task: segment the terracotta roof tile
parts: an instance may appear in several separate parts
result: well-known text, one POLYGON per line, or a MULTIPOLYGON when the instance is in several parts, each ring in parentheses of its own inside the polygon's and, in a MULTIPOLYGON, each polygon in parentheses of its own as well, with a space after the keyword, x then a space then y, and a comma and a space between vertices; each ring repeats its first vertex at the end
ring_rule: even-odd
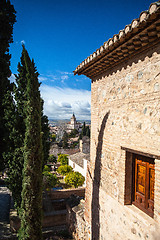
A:
POLYGON ((131 24, 126 25, 124 29, 119 31, 119 33, 115 35, 107 41, 98 49, 92 54, 88 57, 75 69, 74 73, 79 75, 83 74, 91 78, 103 71, 104 65, 110 67, 110 63, 113 67, 113 63, 142 47, 146 45, 148 40, 148 43, 154 40, 160 36, 160 1, 151 4, 148 10, 140 13, 139 18, 133 20, 131 24), (151 27, 151 25, 153 22, 155 26, 151 27), (116 55, 119 56, 116 61, 116 55), (96 71, 95 71, 94 67, 97 66, 96 71), (104 62, 100 59, 104 58, 104 62), (114 55, 111 53, 115 51, 114 55), (101 64, 97 65, 99 61, 101 64), (131 42, 130 39, 134 39, 131 42), (107 64, 108 61, 108 66, 107 64))

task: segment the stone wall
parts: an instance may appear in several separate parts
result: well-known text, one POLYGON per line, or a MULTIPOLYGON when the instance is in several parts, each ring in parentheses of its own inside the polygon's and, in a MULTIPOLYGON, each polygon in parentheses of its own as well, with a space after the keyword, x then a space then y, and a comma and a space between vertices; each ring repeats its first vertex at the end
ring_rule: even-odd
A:
POLYGON ((83 140, 80 140, 79 144, 80 152, 82 152, 86 154, 90 153, 90 138, 86 136, 85 136, 81 139, 83 140))
POLYGON ((92 233, 88 232, 88 239, 96 240, 101 239, 126 239, 130 240, 139 239, 158 239, 156 235, 160 234, 159 228, 160 224, 160 203, 158 199, 160 198, 160 160, 155 159, 155 177, 154 218, 152 218, 133 205, 125 205, 125 176, 127 169, 125 169, 126 153, 121 147, 127 148, 153 155, 160 156, 160 43, 153 46, 138 54, 129 58, 124 62, 109 70, 92 81, 91 112, 91 120, 92 124, 91 131, 91 146, 90 150, 91 154, 90 161, 88 167, 86 192, 85 215, 86 225, 92 229, 92 233))
POLYGON ((75 238, 73 239, 80 240, 85 240, 87 239, 88 231, 85 220, 84 219, 84 200, 81 200, 80 204, 77 206, 72 207, 68 205, 67 206, 67 219, 66 217, 69 233, 75 238))
POLYGON ((53 200, 60 199, 66 199, 70 197, 71 195, 75 195, 80 197, 84 197, 85 195, 85 188, 83 187, 78 187, 80 188, 72 189, 64 189, 53 191, 53 190, 49 192, 48 193, 49 198, 53 200))

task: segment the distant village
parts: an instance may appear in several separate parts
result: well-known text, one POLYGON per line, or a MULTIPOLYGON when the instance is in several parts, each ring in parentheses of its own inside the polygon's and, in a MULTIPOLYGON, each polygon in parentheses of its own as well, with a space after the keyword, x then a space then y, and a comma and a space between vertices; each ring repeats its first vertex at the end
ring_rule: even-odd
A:
MULTIPOLYGON (((64 154, 68 155, 69 160, 68 164, 72 167, 74 171, 78 171, 80 173, 86 178, 87 165, 87 161, 89 161, 90 157, 90 122, 88 121, 87 123, 83 122, 78 122, 74 113, 71 117, 70 121, 65 121, 51 122, 49 123, 50 131, 50 155, 52 155, 56 157, 60 154, 64 154)), ((84 185, 85 187, 85 181, 84 183, 83 187, 84 185)))
POLYGON ((50 120, 49 123, 50 133, 51 149, 51 153, 53 153, 54 155, 53 149, 58 147, 61 148, 65 148, 70 149, 79 148, 79 140, 83 138, 82 137, 86 136, 90 138, 90 121, 82 121, 78 122, 74 113, 73 114, 69 122, 64 120, 58 121, 50 120))

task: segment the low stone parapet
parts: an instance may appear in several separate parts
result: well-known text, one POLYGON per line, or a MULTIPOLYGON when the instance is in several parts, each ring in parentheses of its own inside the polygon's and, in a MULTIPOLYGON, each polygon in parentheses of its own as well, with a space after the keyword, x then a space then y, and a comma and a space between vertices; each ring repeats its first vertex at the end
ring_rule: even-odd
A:
POLYGON ((81 200, 80 204, 79 204, 76 206, 72 207, 72 201, 71 204, 67 204, 67 216, 66 220, 68 229, 70 234, 72 234, 73 238, 76 240, 86 240, 87 238, 87 230, 86 223, 84 219, 84 200, 81 200))
POLYGON ((70 197, 71 195, 75 195, 83 198, 85 197, 85 188, 83 187, 78 187, 80 188, 72 189, 64 189, 53 191, 52 189, 49 193, 48 191, 48 195, 52 200, 59 199, 66 199, 70 197))

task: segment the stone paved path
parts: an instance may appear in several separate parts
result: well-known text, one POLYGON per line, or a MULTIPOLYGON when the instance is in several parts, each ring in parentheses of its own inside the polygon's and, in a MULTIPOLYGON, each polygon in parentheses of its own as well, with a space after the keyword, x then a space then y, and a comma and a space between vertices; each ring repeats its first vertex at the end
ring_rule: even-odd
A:
POLYGON ((11 199, 10 192, 7 187, 0 187, 0 240, 7 239, 16 239, 12 235, 10 231, 9 218, 10 202, 11 199))

